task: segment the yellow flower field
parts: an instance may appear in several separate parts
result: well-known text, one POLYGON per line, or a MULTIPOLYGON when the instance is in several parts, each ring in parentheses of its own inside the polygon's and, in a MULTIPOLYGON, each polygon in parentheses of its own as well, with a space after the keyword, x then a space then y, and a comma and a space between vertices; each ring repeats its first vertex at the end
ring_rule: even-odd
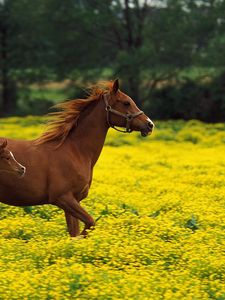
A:
MULTIPOLYGON (((18 208, 0 204, 0 299, 12 300, 17 299, 96 299, 100 300, 117 299, 150 299, 154 300, 165 299, 186 299, 195 300, 214 299, 221 300, 225 298, 225 124, 210 125, 195 121, 170 121, 156 123, 157 128, 151 137, 144 139, 135 133, 124 135, 110 130, 105 147, 95 168, 93 182, 88 198, 82 201, 82 205, 98 220, 95 230, 91 231, 86 239, 69 238, 66 228, 63 211, 51 206, 46 206, 18 208)), ((17 138, 31 139, 41 133, 44 119, 36 117, 3 119, 0 120, 0 135, 17 138)))

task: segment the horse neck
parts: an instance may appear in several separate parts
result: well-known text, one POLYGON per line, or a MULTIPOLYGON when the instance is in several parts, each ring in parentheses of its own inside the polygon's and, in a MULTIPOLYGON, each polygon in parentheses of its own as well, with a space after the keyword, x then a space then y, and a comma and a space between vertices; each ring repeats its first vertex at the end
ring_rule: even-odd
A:
POLYGON ((77 127, 72 131, 69 137, 69 142, 73 148, 75 148, 76 154, 77 150, 81 156, 85 156, 85 161, 89 162, 91 160, 92 167, 97 161, 103 147, 107 132, 109 128, 106 119, 106 114, 104 101, 102 99, 98 99, 89 105, 84 111, 79 118, 77 127))

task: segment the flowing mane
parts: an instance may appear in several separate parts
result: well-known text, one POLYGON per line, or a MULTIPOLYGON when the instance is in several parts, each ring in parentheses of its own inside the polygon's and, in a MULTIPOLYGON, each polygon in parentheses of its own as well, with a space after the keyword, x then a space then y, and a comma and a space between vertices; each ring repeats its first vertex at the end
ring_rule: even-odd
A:
POLYGON ((77 126, 80 114, 94 101, 97 101, 103 94, 112 90, 113 81, 109 81, 105 82, 101 82, 96 85, 92 86, 87 90, 88 94, 88 97, 84 99, 76 99, 63 102, 51 107, 60 110, 49 114, 48 115, 50 119, 47 124, 47 129, 43 132, 41 136, 35 140, 35 144, 38 145, 51 141, 55 141, 55 140, 59 141, 58 147, 62 145, 65 140, 68 136, 72 129, 76 128, 77 126))

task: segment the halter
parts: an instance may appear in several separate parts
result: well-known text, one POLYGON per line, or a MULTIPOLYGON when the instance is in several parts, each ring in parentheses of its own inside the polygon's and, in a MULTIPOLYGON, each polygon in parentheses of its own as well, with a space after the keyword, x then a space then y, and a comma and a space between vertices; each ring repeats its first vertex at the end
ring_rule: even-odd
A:
POLYGON ((144 111, 139 111, 135 113, 131 114, 127 113, 128 114, 125 114, 113 109, 112 108, 109 104, 107 98, 106 94, 104 94, 103 97, 104 101, 106 106, 105 109, 107 113, 107 122, 109 126, 110 127, 120 132, 125 133, 130 133, 133 131, 130 127, 132 120, 138 116, 144 113, 142 112, 144 111), (117 115, 125 118, 126 120, 126 130, 121 130, 117 128, 112 124, 110 122, 110 112, 117 115))

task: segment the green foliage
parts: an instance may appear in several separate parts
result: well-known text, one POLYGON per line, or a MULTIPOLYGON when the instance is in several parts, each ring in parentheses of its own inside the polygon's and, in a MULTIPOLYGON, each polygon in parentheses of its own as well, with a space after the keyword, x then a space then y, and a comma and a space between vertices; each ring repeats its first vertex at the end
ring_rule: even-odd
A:
POLYGON ((188 219, 185 225, 185 227, 190 229, 194 231, 195 231, 200 228, 199 227, 196 217, 194 215, 189 219, 188 219))
POLYGON ((0 2, 0 93, 0 111, 2 115, 9 113, 24 115, 29 113, 43 114, 52 103, 70 97, 75 98, 82 94, 80 89, 86 87, 90 82, 94 82, 100 79, 112 79, 116 76, 121 78, 123 82, 123 89, 136 101, 138 105, 146 108, 153 113, 154 118, 173 119, 183 118, 190 119, 194 118, 212 122, 224 120, 224 100, 223 79, 225 55, 224 46, 225 36, 224 13, 225 1, 172 0, 150 1, 116 1, 112 0, 102 1, 98 0, 94 1, 84 0, 77 1, 39 0, 34 3, 24 0, 6 0, 0 2), (54 89, 44 88, 39 85, 54 81, 62 81, 69 78, 71 81, 69 89, 54 89), (37 83, 35 89, 33 83, 37 83))
POLYGON ((201 82, 199 83, 190 79, 186 80, 186 82, 175 85, 171 85, 153 90, 151 100, 146 105, 146 110, 150 113, 152 118, 167 119, 199 119, 208 122, 223 122, 225 119, 225 92, 224 85, 225 81, 224 77, 224 73, 222 73, 213 80, 206 82, 201 82))

